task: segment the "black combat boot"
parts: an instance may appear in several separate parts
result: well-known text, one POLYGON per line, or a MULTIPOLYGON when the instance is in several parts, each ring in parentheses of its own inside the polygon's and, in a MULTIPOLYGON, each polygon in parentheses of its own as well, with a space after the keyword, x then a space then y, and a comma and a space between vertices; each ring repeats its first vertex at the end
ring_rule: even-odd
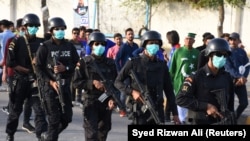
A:
POLYGON ((6 140, 7 141, 14 141, 14 136, 12 135, 7 135, 6 140))
POLYGON ((35 127, 34 127, 29 123, 24 123, 22 127, 22 129, 23 129, 29 133, 34 133, 35 131, 35 127))
POLYGON ((41 137, 39 141, 46 141, 48 136, 47 132, 43 132, 41 135, 41 137))

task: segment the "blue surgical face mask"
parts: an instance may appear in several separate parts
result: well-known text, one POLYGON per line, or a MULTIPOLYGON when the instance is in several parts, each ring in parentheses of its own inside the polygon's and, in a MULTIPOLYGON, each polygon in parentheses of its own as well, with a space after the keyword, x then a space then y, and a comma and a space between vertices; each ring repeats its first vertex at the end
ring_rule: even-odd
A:
POLYGON ((215 67, 219 69, 223 67, 226 63, 226 58, 223 56, 219 57, 215 55, 214 55, 212 59, 212 62, 215 67))
POLYGON ((54 31, 54 37, 57 39, 63 39, 65 35, 65 31, 63 30, 56 30, 58 31, 54 31))
POLYGON ((24 31, 20 31, 19 34, 19 36, 24 36, 25 34, 25 32, 24 31))
POLYGON ((148 44, 150 45, 146 45, 146 49, 150 56, 154 56, 159 50, 159 45, 157 44, 148 44))
POLYGON ((105 49, 106 48, 102 45, 97 45, 99 46, 93 46, 94 50, 93 48, 93 53, 98 56, 100 56, 104 53, 105 49))
POLYGON ((28 25, 27 29, 29 34, 31 35, 35 35, 37 33, 38 29, 38 27, 32 26, 34 27, 29 27, 28 25))

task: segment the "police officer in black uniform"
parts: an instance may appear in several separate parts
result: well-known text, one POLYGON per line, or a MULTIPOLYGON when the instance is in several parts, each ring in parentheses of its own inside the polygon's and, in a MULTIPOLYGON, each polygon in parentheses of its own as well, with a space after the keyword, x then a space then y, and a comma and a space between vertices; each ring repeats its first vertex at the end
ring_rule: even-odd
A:
POLYGON ((103 54, 105 50, 106 39, 103 33, 97 32, 92 32, 89 37, 88 44, 92 50, 92 54, 88 56, 83 57, 80 61, 80 65, 78 69, 76 69, 75 74, 73 80, 73 84, 76 88, 80 88, 86 91, 83 95, 84 99, 85 99, 83 107, 83 126, 85 130, 85 141, 106 141, 108 133, 111 129, 111 118, 112 110, 114 107, 114 100, 110 97, 105 97, 105 88, 103 82, 102 84, 103 78, 99 75, 101 74, 105 77, 106 81, 113 83, 117 75, 116 67, 113 59, 108 58, 103 54), (98 68, 101 72, 97 72, 98 68))
POLYGON ((191 124, 234 124, 234 89, 233 80, 229 73, 225 72, 223 66, 225 65, 227 56, 231 54, 229 48, 229 46, 226 40, 218 38, 215 38, 210 41, 205 51, 205 54, 209 59, 208 63, 197 71, 194 75, 186 78, 184 82, 181 90, 177 96, 176 101, 178 105, 183 107, 188 108, 188 117, 187 122, 191 124), (227 121, 224 119, 230 119, 233 121, 227 121))
POLYGON ((118 75, 115 82, 115 86, 121 91, 125 93, 132 98, 127 104, 129 108, 132 113, 131 119, 133 120, 132 124, 142 125, 143 124, 159 124, 151 118, 151 112, 147 111, 141 110, 144 105, 141 100, 141 96, 145 94, 140 92, 138 85, 135 81, 131 76, 131 70, 133 70, 141 84, 145 89, 144 89, 149 95, 153 102, 151 105, 156 105, 153 107, 158 115, 161 123, 164 123, 164 119, 163 96, 163 91, 165 92, 170 108, 173 113, 175 123, 179 124, 180 122, 178 117, 177 106, 175 103, 175 96, 173 92, 173 89, 169 74, 168 68, 165 62, 160 60, 155 55, 162 45, 162 41, 161 36, 158 32, 154 31, 148 31, 143 34, 141 42, 142 47, 145 49, 142 55, 136 58, 132 58, 127 62, 118 75), (126 78, 131 78, 131 82, 130 87, 126 87, 126 86, 123 82, 126 78))
POLYGON ((31 99, 32 106, 34 110, 35 114, 35 118, 36 134, 39 139, 41 133, 47 129, 46 125, 47 125, 44 113, 39 105, 40 101, 38 97, 38 89, 35 84, 36 84, 36 78, 33 66, 32 65, 32 61, 34 60, 35 54, 37 50, 40 45, 44 40, 41 38, 36 37, 36 34, 40 25, 40 21, 38 16, 34 14, 30 13, 31 14, 26 14, 23 18, 22 25, 26 28, 25 36, 15 37, 10 44, 8 49, 7 64, 8 67, 12 67, 14 70, 14 77, 11 83, 10 81, 11 86, 10 101, 10 113, 8 117, 6 128, 7 137, 7 141, 14 141, 14 135, 17 129, 19 117, 23 109, 24 100, 27 99, 28 101, 31 99))
POLYGON ((66 25, 63 19, 59 17, 54 17, 49 20, 49 29, 52 35, 51 39, 44 42, 39 48, 37 52, 36 59, 36 64, 37 76, 41 83, 42 91, 44 99, 44 103, 46 110, 46 114, 48 118, 48 132, 42 134, 42 140, 49 141, 57 141, 60 133, 65 129, 72 120, 73 113, 72 108, 72 104, 70 88, 70 80, 75 69, 77 63, 79 59, 76 49, 73 44, 64 39, 66 27, 66 25))

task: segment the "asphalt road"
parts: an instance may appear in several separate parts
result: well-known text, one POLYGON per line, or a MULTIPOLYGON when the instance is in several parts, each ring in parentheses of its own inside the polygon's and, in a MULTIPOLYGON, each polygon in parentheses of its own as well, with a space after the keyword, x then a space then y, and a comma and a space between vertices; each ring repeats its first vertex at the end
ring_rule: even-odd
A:
MULTIPOLYGON (((73 110, 74 115, 73 116, 73 120, 66 129, 61 133, 59 137, 59 141, 84 141, 84 130, 82 127, 83 122, 82 121, 82 112, 80 107, 74 107, 73 110)), ((124 118, 119 117, 119 114, 114 112, 112 118, 112 128, 108 136, 108 141, 126 141, 128 140, 127 133, 127 126, 131 121, 128 120, 127 117, 122 117, 124 118)), ((35 134, 31 133, 31 134, 27 132, 22 129, 23 117, 21 114, 19 122, 18 129, 14 137, 15 137, 15 141, 37 141, 35 134)), ((6 136, 5 129, 7 118, 7 114, 1 111, 0 112, 0 141, 5 141, 6 136)), ((0 92, 0 108, 7 105, 8 97, 6 92, 0 92)), ((34 125, 34 121, 32 119, 30 123, 34 125)))
MULTIPOLYGON (((69 124, 68 128, 61 133, 59 137, 59 141, 84 141, 84 130, 82 127, 83 122, 82 121, 82 112, 80 108, 78 107, 74 107, 73 110, 74 114, 72 123, 69 124)), ((132 121, 130 121, 125 117, 121 118, 117 113, 113 113, 112 120, 112 128, 108 136, 108 141, 127 141, 128 139, 128 127, 127 125, 132 121)), ((35 141, 37 140, 34 134, 27 133, 27 132, 21 129, 22 125, 23 115, 21 115, 20 118, 19 123, 18 130, 15 135, 15 141, 35 141)), ((5 129, 7 119, 7 115, 4 112, 0 111, 0 141, 5 141, 6 136, 5 129)), ((248 106, 241 117, 238 122, 239 124, 250 125, 250 106, 248 106)), ((8 96, 7 92, 0 92, 0 108, 7 105, 8 100, 8 96)), ((248 89, 248 99, 250 103, 250 83, 249 81, 247 85, 248 89)), ((238 104, 238 100, 239 99, 235 98, 235 106, 239 105, 238 104)), ((31 122, 34 125, 33 119, 31 122)))

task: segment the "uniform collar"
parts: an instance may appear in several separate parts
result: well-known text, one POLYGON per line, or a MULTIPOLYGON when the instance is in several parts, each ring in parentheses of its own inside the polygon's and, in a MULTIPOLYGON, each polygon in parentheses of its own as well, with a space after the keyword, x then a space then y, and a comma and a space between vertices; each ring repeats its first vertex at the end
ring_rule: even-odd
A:
MULTIPOLYGON (((209 68, 207 63, 203 68, 204 72, 205 70, 206 76, 215 76, 209 68)), ((223 72, 223 68, 222 68, 221 69, 220 68, 218 72, 217 75, 223 72)))
MULTIPOLYGON (((62 39, 60 43, 61 44, 62 44, 67 41, 64 39, 62 39)), ((50 38, 51 42, 54 44, 56 44, 54 40, 52 39, 54 38, 50 38)))
POLYGON ((156 55, 153 60, 151 60, 148 56, 143 53, 141 56, 142 58, 148 62, 148 61, 155 61, 153 62, 157 61, 156 57, 157 59, 156 55))
POLYGON ((93 54, 91 54, 91 57, 98 62, 101 62, 105 60, 105 56, 101 55, 103 56, 97 56, 93 54))

